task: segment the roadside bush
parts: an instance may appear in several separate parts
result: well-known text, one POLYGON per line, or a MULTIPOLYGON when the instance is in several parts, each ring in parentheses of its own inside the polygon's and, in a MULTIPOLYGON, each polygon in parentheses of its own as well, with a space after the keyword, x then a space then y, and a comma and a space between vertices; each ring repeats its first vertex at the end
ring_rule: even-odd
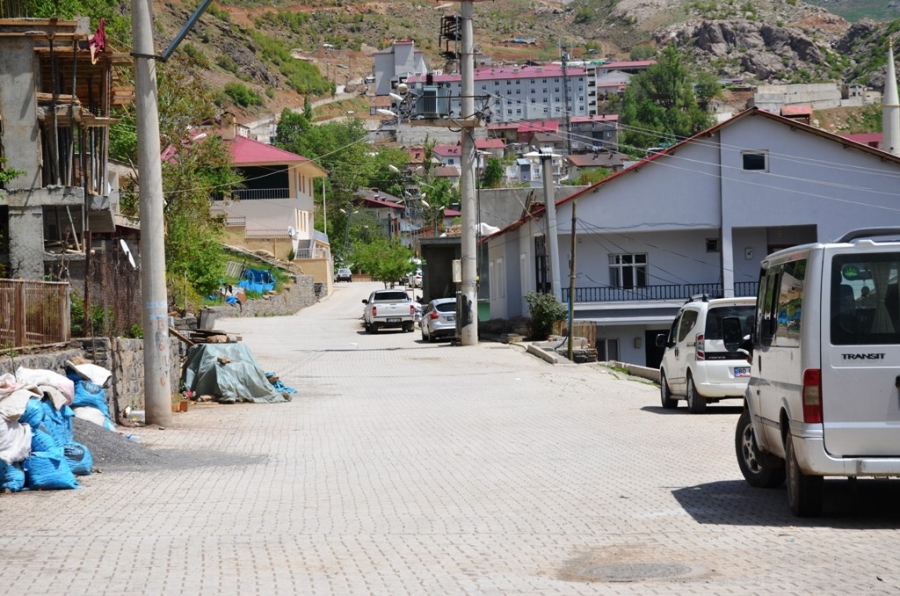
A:
POLYGON ((536 341, 545 340, 552 333, 554 322, 565 320, 567 316, 566 306, 558 302, 552 294, 545 294, 530 292, 524 296, 531 316, 530 325, 531 340, 536 341))
POLYGON ((260 95, 243 84, 236 82, 229 82, 224 86, 224 91, 234 102, 242 107, 248 107, 252 106, 263 105, 263 101, 260 95))

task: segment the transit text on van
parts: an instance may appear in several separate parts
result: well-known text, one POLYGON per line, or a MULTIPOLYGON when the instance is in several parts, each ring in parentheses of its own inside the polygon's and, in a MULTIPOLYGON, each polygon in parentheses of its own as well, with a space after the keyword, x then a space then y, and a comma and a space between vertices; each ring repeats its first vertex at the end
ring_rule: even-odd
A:
POLYGON ((885 355, 884 353, 848 353, 842 354, 844 360, 883 360, 885 355))

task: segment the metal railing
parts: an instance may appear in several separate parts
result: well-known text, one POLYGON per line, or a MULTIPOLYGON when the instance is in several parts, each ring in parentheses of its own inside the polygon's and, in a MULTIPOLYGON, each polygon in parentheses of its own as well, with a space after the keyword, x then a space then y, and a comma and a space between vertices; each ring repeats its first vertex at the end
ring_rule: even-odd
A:
POLYGON ((247 238, 275 239, 280 238, 290 238, 290 237, 287 227, 283 228, 245 228, 244 237, 247 238))
POLYGON ((232 200, 264 200, 287 199, 296 198, 291 196, 289 188, 272 188, 270 189, 238 189, 230 191, 228 194, 217 193, 212 196, 212 201, 219 201, 227 199, 232 200))
MULTIPOLYGON (((724 297, 722 283, 704 283, 702 284, 659 285, 631 288, 599 287, 575 288, 574 302, 604 302, 670 300, 686 300, 693 296, 702 294, 712 298, 719 298, 724 297)), ((756 296, 758 282, 735 282, 733 294, 737 297, 756 296)), ((569 288, 562 288, 562 294, 563 302, 569 302, 569 288)))
POLYGON ((69 284, 62 282, 50 282, 1 279, 0 284, 0 348, 15 348, 65 342, 71 340, 69 284))

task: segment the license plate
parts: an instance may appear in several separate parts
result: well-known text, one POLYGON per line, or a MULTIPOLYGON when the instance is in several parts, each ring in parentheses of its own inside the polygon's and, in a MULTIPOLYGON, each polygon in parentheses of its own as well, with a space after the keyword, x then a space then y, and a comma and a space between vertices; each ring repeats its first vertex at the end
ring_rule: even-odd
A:
POLYGON ((743 377, 750 376, 750 367, 734 367, 734 377, 743 377))
POLYGON ((402 320, 399 318, 388 318, 386 319, 387 323, 398 323, 402 320))
POLYGON ((447 316, 446 319, 449 322, 454 322, 455 320, 455 316, 447 316))

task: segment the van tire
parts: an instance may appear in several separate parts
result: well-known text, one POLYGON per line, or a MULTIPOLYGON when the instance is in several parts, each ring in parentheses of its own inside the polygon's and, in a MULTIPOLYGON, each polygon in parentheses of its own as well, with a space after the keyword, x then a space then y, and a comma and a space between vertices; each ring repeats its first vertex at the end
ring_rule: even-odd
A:
POLYGON ((686 391, 686 396, 689 413, 696 414, 705 413, 707 402, 697 391, 692 376, 688 373, 686 391))
POLYGON ((666 375, 662 370, 660 373, 660 390, 661 404, 664 409, 673 409, 677 408, 678 402, 677 398, 673 398, 667 383, 666 375))
POLYGON ((786 474, 784 463, 780 458, 760 452, 754 435, 749 410, 744 408, 738 420, 735 432, 735 450, 740 469, 747 483, 756 488, 775 488, 784 483, 786 474))
POLYGON ((823 495, 824 477, 804 474, 800 468, 796 456, 792 436, 788 429, 785 439, 787 478, 787 493, 789 506, 793 514, 799 517, 816 517, 821 515, 823 495))

